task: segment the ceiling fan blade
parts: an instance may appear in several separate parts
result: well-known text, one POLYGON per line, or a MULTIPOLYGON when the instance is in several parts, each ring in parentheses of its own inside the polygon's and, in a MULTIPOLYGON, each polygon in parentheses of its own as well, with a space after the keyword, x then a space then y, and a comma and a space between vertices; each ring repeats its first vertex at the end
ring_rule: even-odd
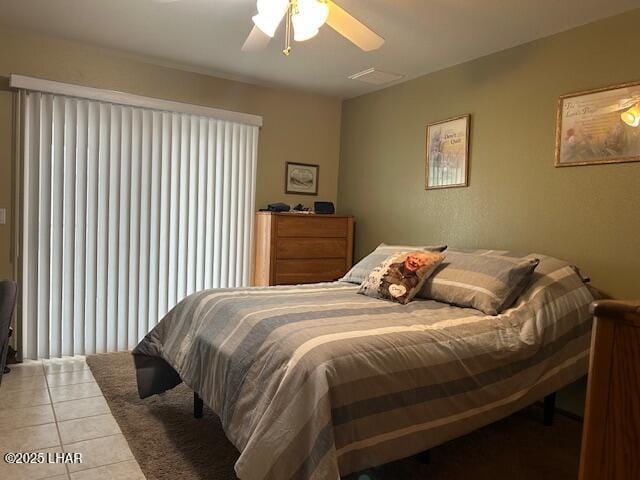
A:
POLYGON ((618 111, 626 110, 626 109, 630 107, 622 107, 616 104, 617 105, 613 105, 606 107, 602 107, 597 110, 598 114, 605 114, 614 113, 618 111))
POLYGON ((620 99, 617 103, 607 106, 599 108, 598 111, 600 114, 613 113, 619 111, 626 110, 630 108, 635 104, 640 102, 640 97, 631 97, 633 98, 620 99))
POLYGON ((271 39, 270 37, 263 32, 256 26, 254 26, 247 38, 242 48, 242 52, 253 52, 262 50, 267 47, 271 39))
POLYGON ((371 51, 379 49, 384 43, 384 39, 336 4, 330 0, 328 1, 329 9, 329 15, 326 23, 339 33, 364 51, 371 51))

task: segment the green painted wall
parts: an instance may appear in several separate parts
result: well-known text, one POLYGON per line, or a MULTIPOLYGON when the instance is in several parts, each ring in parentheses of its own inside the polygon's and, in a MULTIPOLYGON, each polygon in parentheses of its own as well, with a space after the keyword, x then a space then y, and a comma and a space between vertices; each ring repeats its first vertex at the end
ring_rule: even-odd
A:
POLYGON ((343 103, 338 200, 340 211, 356 215, 356 258, 361 257, 381 242, 418 243, 445 242, 451 246, 482 247, 546 253, 572 261, 591 275, 594 285, 613 297, 640 297, 640 163, 560 168, 554 168, 555 128, 557 99, 562 94, 640 79, 640 65, 636 52, 640 9, 431 74, 374 93, 351 99, 343 103), (424 188, 425 127, 428 123, 465 113, 471 113, 470 187, 426 192, 424 188))

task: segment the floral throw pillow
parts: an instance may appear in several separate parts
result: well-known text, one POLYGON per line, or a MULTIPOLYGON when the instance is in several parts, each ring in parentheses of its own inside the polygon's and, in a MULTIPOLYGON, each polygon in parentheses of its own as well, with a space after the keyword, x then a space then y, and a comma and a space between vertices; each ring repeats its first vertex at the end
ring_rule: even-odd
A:
POLYGON ((362 283, 358 293, 375 298, 390 300, 403 304, 408 304, 421 289, 427 279, 444 259, 445 254, 435 252, 419 251, 405 251, 392 254, 370 272, 368 276, 362 283))

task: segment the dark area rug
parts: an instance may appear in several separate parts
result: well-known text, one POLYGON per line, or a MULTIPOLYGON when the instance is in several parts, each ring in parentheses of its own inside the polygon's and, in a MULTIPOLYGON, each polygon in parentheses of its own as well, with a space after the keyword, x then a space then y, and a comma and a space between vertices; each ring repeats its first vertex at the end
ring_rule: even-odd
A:
MULTIPOLYGON (((206 406, 204 418, 198 420, 193 418, 193 393, 183 384, 166 393, 142 400, 138 397, 132 358, 129 352, 88 356, 87 361, 109 405, 141 468, 149 480, 190 479, 236 480, 233 467, 239 453, 227 439, 216 416, 206 406)), ((532 406, 508 418, 432 450, 430 463, 425 465, 412 458, 402 460, 358 474, 349 476, 349 480, 468 480, 550 480, 577 479, 582 424, 577 421, 557 414, 553 427, 546 427, 541 424, 542 408, 532 406)))

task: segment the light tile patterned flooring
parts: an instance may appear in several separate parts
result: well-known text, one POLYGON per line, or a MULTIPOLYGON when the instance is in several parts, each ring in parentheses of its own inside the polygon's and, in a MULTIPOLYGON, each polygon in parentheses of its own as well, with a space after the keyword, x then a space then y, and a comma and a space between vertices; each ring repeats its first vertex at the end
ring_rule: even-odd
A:
POLYGON ((144 480, 145 478, 136 461, 83 357, 68 358, 26 362, 18 365, 10 365, 11 373, 4 375, 0 389, 0 479, 21 480, 144 480), (34 464, 26 465, 8 464, 3 460, 6 452, 67 452, 82 453, 83 464, 34 464))

